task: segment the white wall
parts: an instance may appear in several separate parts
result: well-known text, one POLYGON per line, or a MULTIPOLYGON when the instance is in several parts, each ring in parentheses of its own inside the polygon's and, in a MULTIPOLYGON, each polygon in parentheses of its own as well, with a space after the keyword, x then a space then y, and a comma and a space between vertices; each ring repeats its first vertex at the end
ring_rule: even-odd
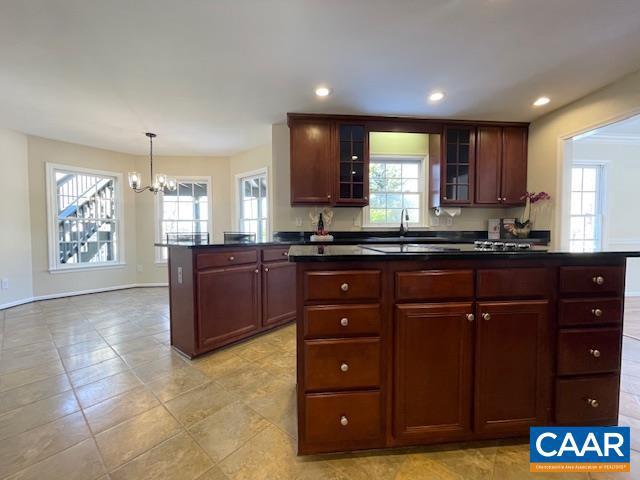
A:
MULTIPOLYGON (((640 216, 634 214, 632 208, 637 204, 638 190, 638 184, 640 180, 640 142, 633 144, 616 143, 599 141, 588 138, 573 143, 573 162, 588 161, 602 162, 605 164, 604 187, 605 196, 603 208, 603 247, 615 250, 640 250, 640 216)), ((626 287, 627 295, 640 296, 640 259, 630 258, 628 264, 626 287)))
POLYGON ((0 224, 7 228, 0 235, 0 279, 7 279, 9 283, 9 289, 0 289, 0 308, 6 307, 19 301, 33 296, 31 240, 28 155, 27 138, 24 134, 0 128, 0 224))

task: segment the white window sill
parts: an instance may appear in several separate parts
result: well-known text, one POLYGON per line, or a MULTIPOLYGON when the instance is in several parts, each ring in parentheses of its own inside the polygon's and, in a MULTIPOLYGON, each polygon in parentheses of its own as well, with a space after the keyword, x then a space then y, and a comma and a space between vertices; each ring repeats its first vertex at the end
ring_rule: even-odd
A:
POLYGON ((160 267, 161 266, 167 266, 168 264, 168 260, 156 260, 154 263, 155 265, 160 267))
POLYGON ((127 263, 123 262, 115 263, 82 266, 64 267, 50 268, 49 273, 53 274, 70 273, 74 273, 86 271, 108 270, 113 269, 120 269, 126 267, 127 263))
MULTIPOLYGON (((391 224, 383 225, 375 224, 371 225, 367 224, 362 225, 362 229, 370 230, 391 231, 395 230, 399 230, 400 226, 400 223, 396 224, 391 224)), ((412 230, 429 230, 428 226, 424 225, 416 224, 409 224, 404 226, 412 230)))

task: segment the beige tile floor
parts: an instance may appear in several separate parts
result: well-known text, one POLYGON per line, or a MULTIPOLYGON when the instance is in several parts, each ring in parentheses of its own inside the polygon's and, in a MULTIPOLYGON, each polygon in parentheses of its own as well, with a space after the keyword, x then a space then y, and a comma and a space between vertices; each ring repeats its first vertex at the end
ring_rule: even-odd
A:
MULTIPOLYGON (((288 326, 261 337, 191 362, 172 352, 169 346, 167 294, 166 288, 128 290, 34 303, 0 312, 0 479, 210 479, 345 479, 362 480, 385 479, 521 479, 535 476, 528 473, 528 444, 520 442, 495 442, 380 452, 298 458, 295 454, 295 326, 288 326)), ((627 304, 621 401, 621 423, 632 427, 633 448, 640 451, 640 339, 640 314, 640 299, 631 299, 627 304)), ((640 478, 640 454, 635 453, 632 475, 614 474, 611 478, 640 478)), ((587 474, 564 477, 587 479, 587 474)), ((555 477, 543 473, 540 478, 555 477)))

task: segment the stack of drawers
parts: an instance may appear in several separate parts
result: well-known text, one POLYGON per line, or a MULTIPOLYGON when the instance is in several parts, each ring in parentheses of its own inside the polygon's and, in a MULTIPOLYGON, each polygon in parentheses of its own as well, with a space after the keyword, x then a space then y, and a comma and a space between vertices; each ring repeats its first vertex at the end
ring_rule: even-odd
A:
POLYGON ((574 266, 560 268, 559 281, 560 293, 558 319, 557 352, 557 372, 555 400, 556 423, 565 425, 616 424, 618 412, 618 392, 621 355, 624 282, 624 266, 574 266))
POLYGON ((304 311, 301 332, 303 339, 302 355, 299 361, 303 363, 304 377, 299 379, 299 412, 305 420, 300 432, 301 444, 312 448, 314 452, 348 449, 350 445, 366 445, 372 448, 383 445, 382 379, 381 308, 379 302, 381 291, 381 272, 377 270, 346 270, 324 271, 306 272, 303 281, 304 311))

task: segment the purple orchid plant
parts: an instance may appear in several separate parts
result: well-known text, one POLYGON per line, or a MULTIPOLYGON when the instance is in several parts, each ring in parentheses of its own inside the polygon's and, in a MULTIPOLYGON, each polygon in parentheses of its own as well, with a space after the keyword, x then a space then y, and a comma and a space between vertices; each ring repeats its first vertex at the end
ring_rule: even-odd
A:
POLYGON ((532 221, 531 219, 532 211, 534 205, 544 201, 550 200, 551 196, 546 192, 542 191, 540 192, 526 192, 521 198, 521 200, 525 200, 526 203, 522 218, 522 221, 515 220, 515 226, 518 228, 524 228, 531 225, 532 221))

